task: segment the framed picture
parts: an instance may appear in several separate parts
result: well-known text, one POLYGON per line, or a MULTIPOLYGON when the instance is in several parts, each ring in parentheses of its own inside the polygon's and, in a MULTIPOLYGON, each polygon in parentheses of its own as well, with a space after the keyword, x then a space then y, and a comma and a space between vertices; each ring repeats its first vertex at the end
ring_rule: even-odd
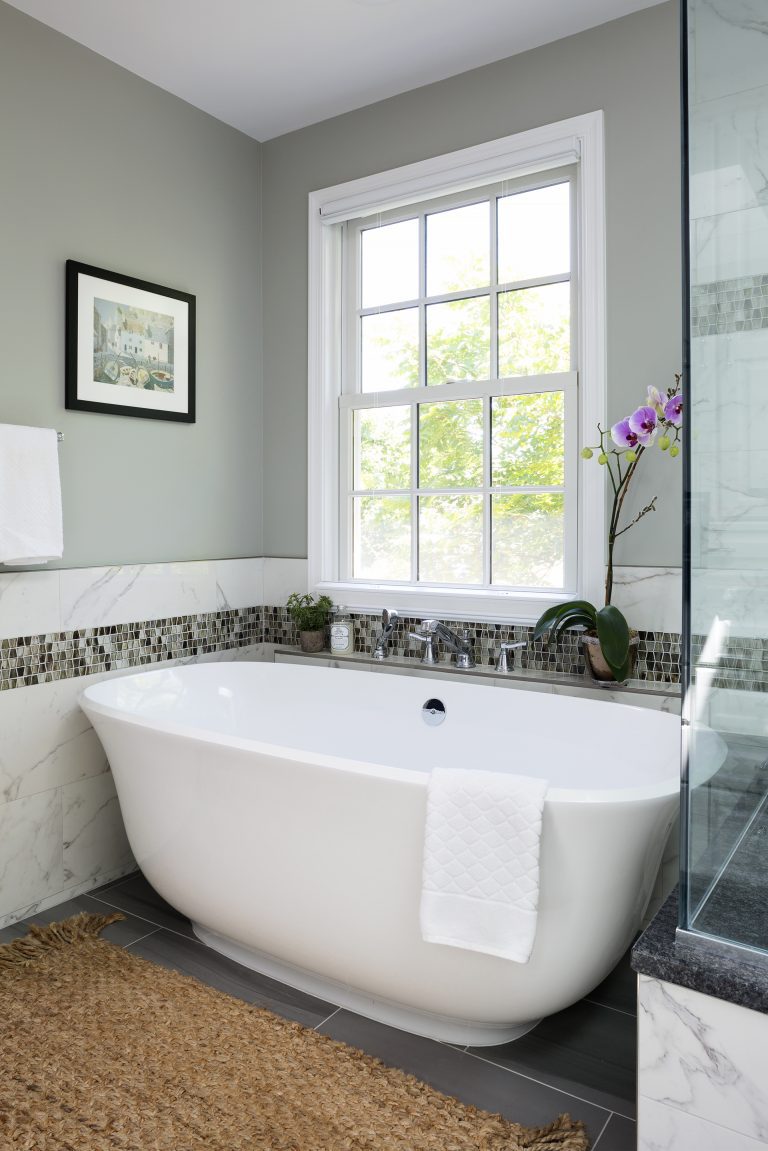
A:
POLYGON ((66 265, 66 408, 70 409, 194 423, 195 419, 195 297, 187 293, 69 260, 66 265))

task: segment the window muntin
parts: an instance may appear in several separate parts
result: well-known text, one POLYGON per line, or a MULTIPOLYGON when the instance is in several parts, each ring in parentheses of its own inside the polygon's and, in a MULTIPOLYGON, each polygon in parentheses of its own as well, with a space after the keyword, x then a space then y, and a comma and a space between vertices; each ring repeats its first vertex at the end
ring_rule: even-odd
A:
POLYGON ((516 182, 357 221, 345 225, 347 283, 345 380, 340 404, 341 482, 341 579, 476 589, 568 589, 576 584, 576 379, 574 371, 572 172, 533 185, 516 182))

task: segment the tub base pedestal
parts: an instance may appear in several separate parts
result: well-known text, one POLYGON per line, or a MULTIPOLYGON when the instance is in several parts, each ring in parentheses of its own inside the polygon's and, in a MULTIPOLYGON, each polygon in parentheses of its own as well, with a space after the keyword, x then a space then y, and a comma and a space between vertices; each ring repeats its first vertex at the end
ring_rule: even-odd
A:
POLYGON ((540 1019, 517 1024, 496 1024, 462 1020, 418 1010, 370 995, 360 990, 282 961, 266 953, 248 948, 193 921, 193 931, 201 942, 240 964, 303 992, 320 998, 338 1007, 344 1007, 358 1014, 414 1034, 448 1043, 477 1046, 494 1046, 507 1043, 521 1037, 536 1026, 540 1019))

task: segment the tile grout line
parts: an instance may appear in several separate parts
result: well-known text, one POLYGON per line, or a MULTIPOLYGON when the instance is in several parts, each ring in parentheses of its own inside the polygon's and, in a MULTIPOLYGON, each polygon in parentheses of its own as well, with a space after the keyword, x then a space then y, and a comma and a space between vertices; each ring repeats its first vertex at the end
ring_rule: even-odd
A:
POLYGON ((565 1096, 594 1107, 610 1115, 614 1113, 633 1122, 635 1121, 632 1117, 583 1097, 547 1082, 493 1061, 478 1055, 470 1050, 466 1050, 467 1056, 529 1081, 534 1082, 549 1089, 565 1096))
POLYGON ((154 928, 154 930, 149 932, 142 936, 134 940, 131 940, 129 943, 122 945, 125 950, 127 950, 133 946, 133 945, 143 941, 148 938, 152 935, 157 933, 160 928, 154 928))
POLYGON ((328 1017, 324 1019, 313 1028, 313 1030, 317 1031, 326 1024, 337 1014, 343 1009, 340 1006, 335 1008, 335 1009, 328 1017))
POLYGON ((135 912, 129 911, 96 896, 89 895, 89 897, 115 910, 120 912, 127 917, 130 917, 152 925, 157 930, 164 930, 185 939, 189 942, 194 942, 199 944, 202 942, 195 936, 190 936, 165 925, 157 922, 135 912))
POLYGON ((608 1117, 605 1122, 593 1145, 591 1151, 596 1151, 597 1147, 601 1140, 614 1113, 612 1112, 608 1117))
POLYGON ((583 1001, 615 1012, 629 1017, 636 1020, 637 1017, 636 1013, 627 1011, 623 1009, 618 1008, 611 1005, 602 1003, 596 1000, 590 999, 589 997, 585 997, 583 1001))

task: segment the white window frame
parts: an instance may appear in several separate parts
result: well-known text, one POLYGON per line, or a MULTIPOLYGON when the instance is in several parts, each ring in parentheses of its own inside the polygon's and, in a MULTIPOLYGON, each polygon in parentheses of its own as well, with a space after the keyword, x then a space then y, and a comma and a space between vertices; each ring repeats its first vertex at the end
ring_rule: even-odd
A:
POLYGON ((594 442, 596 425, 605 412, 605 237, 603 112, 598 111, 309 194, 308 457, 308 585, 359 611, 377 611, 387 604, 408 613, 465 619, 531 623, 550 605, 577 596, 599 601, 604 572, 605 499, 603 470, 592 461, 578 460, 577 501, 578 506, 576 584, 565 593, 375 583, 340 580, 340 479, 339 404, 342 386, 342 354, 343 281, 341 224, 352 219, 534 173, 548 175, 577 164, 576 196, 577 266, 572 272, 578 297, 574 340, 579 360, 578 411, 579 445, 594 442))

